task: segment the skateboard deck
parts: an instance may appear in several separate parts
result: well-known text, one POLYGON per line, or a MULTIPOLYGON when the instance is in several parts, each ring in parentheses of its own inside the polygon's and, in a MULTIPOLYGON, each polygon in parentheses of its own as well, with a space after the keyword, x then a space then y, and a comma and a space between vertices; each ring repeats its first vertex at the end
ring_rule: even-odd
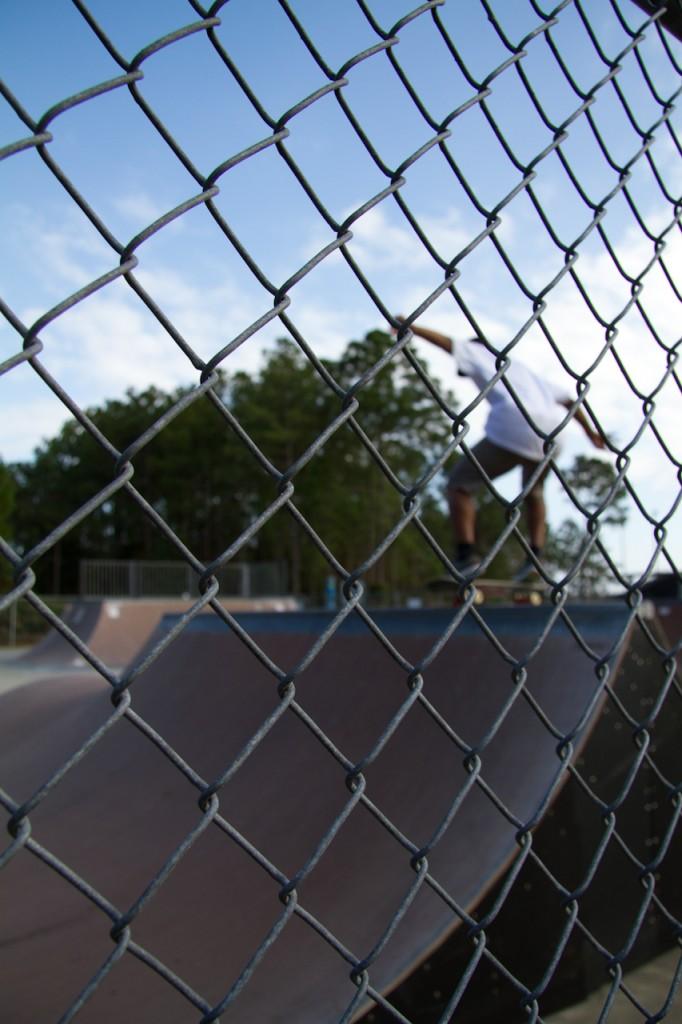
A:
MULTIPOLYGON (((475 589, 474 604, 479 605, 484 603, 488 600, 508 600, 518 604, 540 605, 544 600, 550 590, 543 581, 528 581, 516 582, 512 580, 505 580, 486 578, 475 579, 471 584, 475 589)), ((429 591, 436 593, 452 593, 456 598, 462 588, 462 584, 457 582, 452 576, 444 575, 429 581, 426 586, 429 591)))

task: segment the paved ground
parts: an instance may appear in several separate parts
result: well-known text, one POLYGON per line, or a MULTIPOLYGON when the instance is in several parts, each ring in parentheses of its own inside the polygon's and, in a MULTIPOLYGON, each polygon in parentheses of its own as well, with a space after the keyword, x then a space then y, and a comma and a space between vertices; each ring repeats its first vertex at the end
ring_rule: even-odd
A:
MULTIPOLYGON (((650 1015, 659 1012, 667 998, 676 967, 680 959, 680 950, 674 949, 629 974, 626 980, 627 986, 650 1015)), ((546 1018, 546 1024, 596 1024, 606 1001, 609 989, 605 986, 594 993, 584 1002, 546 1018)), ((612 1005, 607 1020, 609 1024, 644 1024, 646 1017, 620 992, 612 1005)), ((682 1021, 682 989, 679 988, 664 1020, 673 1024, 682 1021)))
POLYGON ((38 677, 34 668, 30 669, 22 666, 18 660, 29 649, 25 647, 0 647, 0 695, 16 687, 22 685, 38 677))
MULTIPOLYGON (((46 664, 37 665, 19 660, 30 648, 20 647, 11 648, 5 647, 0 647, 0 695, 19 687, 46 677, 53 678, 67 674, 73 676, 78 670, 74 668, 66 669, 63 664, 54 665, 46 664)), ((92 673, 92 669, 88 666, 81 671, 92 673)))

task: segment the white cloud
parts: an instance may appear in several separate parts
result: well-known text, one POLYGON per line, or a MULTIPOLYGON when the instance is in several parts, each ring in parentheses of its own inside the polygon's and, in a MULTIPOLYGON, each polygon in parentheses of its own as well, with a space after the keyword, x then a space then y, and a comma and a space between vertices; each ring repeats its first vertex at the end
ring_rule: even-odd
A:
MULTIPOLYGON (((370 325, 352 309, 335 309, 330 306, 318 305, 308 302, 299 306, 294 292, 294 300, 289 314, 293 323, 320 358, 336 358, 351 339, 364 336, 370 325)), ((280 325, 279 334, 285 333, 280 325)))
POLYGON ((351 226, 353 239, 349 247, 354 257, 363 269, 370 271, 381 271, 386 272, 398 270, 402 272, 409 267, 413 270, 430 267, 432 260, 413 231, 389 219, 382 207, 373 207, 351 226))
MULTIPOLYGON (((371 273, 394 274, 403 277, 434 270, 434 261, 414 230, 396 206, 386 201, 370 209, 351 225, 353 237, 349 245, 350 251, 363 270, 371 273)), ((422 215, 417 217, 418 223, 438 253, 446 260, 452 259, 466 244, 471 234, 464 229, 459 211, 450 206, 438 217, 422 215)), ((315 226, 310 248, 320 250, 330 239, 315 226)))
POLYGON ((52 374, 82 399, 91 396, 90 401, 97 401, 104 397, 118 395, 128 387, 139 388, 151 383, 163 388, 171 388, 188 379, 192 370, 187 360, 160 327, 155 328, 126 296, 115 297, 104 290, 58 319, 41 334, 46 346, 41 358, 52 374))
MULTIPOLYGON (((65 292, 77 290, 99 275, 115 267, 118 261, 116 254, 103 240, 81 214, 72 207, 58 207, 50 220, 20 203, 13 203, 4 210, 4 228, 6 247, 13 252, 17 265, 13 269, 21 272, 22 282, 35 296, 44 297, 45 309, 64 296, 65 292)), ((9 273, 10 267, 5 267, 8 283, 15 283, 9 273)))
POLYGON ((11 374, 0 377, 0 399, 3 409, 3 423, 0 456, 3 462, 21 461, 29 458, 34 448, 56 434, 68 416, 66 409, 30 368, 14 369, 11 374))
POLYGON ((165 212, 158 199, 141 192, 137 192, 122 196, 116 197, 113 202, 113 207, 127 219, 139 225, 148 225, 152 223, 165 212))
MULTIPOLYGON (((78 303, 49 323, 39 334, 44 347, 39 360, 65 391, 82 408, 92 407, 110 398, 121 397, 129 387, 138 391, 152 385, 164 390, 198 382, 201 374, 126 282, 119 278, 78 303)), ((231 340, 267 311, 259 295, 246 296, 226 281, 208 288, 192 283, 170 267, 140 275, 145 288, 201 359, 208 361, 231 340)), ((1 455, 6 461, 27 458, 38 443, 57 432, 71 414, 26 363, 2 377, 4 410, 1 455)), ((76 278, 92 278, 87 249, 77 247, 69 231, 61 239, 56 231, 50 242, 56 253, 69 253, 71 262, 62 276, 62 284, 72 285, 76 278)), ((224 368, 254 370, 260 365, 263 347, 277 333, 284 333, 281 324, 248 340, 225 361, 224 368)), ((22 320, 30 326, 45 312, 43 307, 29 306, 19 310, 22 320)), ((11 331, 5 346, 9 352, 18 350, 21 344, 11 331)))

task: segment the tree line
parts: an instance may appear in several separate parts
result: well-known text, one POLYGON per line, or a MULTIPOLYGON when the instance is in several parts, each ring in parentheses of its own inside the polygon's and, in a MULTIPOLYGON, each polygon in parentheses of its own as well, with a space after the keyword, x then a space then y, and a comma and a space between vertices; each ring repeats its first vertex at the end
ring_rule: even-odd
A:
MULTIPOLYGON (((203 563, 210 563, 226 550, 278 497, 279 480, 335 421, 344 408, 344 394, 375 366, 392 342, 383 331, 370 331, 363 340, 350 342, 339 358, 322 364, 338 387, 331 387, 296 345, 284 338, 267 354, 258 373, 222 374, 214 388, 224 412, 206 395, 190 403, 135 455, 133 485, 179 538, 203 563)), ((411 366, 394 358, 361 388, 354 426, 348 420, 332 432, 293 478, 296 515, 284 505, 260 527, 237 556, 238 560, 286 563, 291 592, 318 601, 331 568, 300 522, 299 513, 345 569, 352 572, 366 561, 401 519, 403 499, 360 438, 365 434, 400 483, 410 489, 437 461, 452 438, 452 424, 411 366)), ((0 466, 0 532, 21 553, 27 552, 114 478, 112 457, 73 419, 36 449, 31 460, 0 466)), ((41 593, 77 593, 80 559, 178 559, 176 548, 125 490, 121 490, 76 525, 34 565, 41 593)), ((376 598, 399 599, 444 570, 414 524, 407 525, 362 579, 376 598)), ((190 392, 181 388, 169 393, 150 386, 86 411, 94 425, 121 452, 190 392)), ((453 550, 445 496, 448 464, 421 493, 420 519, 448 554, 453 550)), ((480 548, 491 545, 505 526, 505 508, 483 494, 479 522, 480 548)), ((614 475, 605 463, 583 458, 580 480, 595 501, 614 475)), ((564 525, 553 538, 556 565, 571 558, 583 534, 564 525)), ((490 570, 507 576, 521 559, 519 544, 509 540, 490 570)), ((453 407, 455 396, 440 389, 453 407)))

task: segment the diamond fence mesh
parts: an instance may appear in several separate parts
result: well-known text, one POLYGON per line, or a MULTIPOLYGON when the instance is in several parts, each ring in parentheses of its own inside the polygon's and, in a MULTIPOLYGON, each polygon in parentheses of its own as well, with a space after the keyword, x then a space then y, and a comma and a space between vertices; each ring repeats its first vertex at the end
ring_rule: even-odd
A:
MULTIPOLYGON (((0 149, 12 193, 25 189, 41 234, 44 292, 27 296, 10 278, 2 310, 5 393, 25 415, 8 432, 30 432, 34 396, 56 404, 100 449, 107 478, 29 549, 0 539, 7 575, 0 610, 28 602, 86 663, 112 708, 40 761, 39 707, 18 715, 19 694, 51 691, 15 688, 6 718, 7 781, 0 793, 8 828, 0 860, 13 913, 4 939, 39 979, 47 969, 22 923, 46 873, 70 896, 67 918, 89 906, 110 946, 95 967, 51 991, 47 1016, 38 1016, 33 986, 8 971, 7 1020, 106 1020, 102 999, 131 960, 174 996, 173 1009, 137 994, 138 974, 125 975, 131 1020, 355 1020, 479 1020, 485 1000, 475 983, 489 967, 512 996, 506 1019, 542 1020, 577 936, 590 949, 606 989, 591 1019, 673 1019, 678 965, 651 1006, 624 977, 652 914, 667 948, 679 941, 679 618, 673 590, 663 630, 645 598, 654 573, 679 577, 679 263, 679 9, 673 5, 564 1, 549 9, 533 0, 405 3, 177 2, 163 10, 74 0, 59 5, 59 38, 41 38, 41 9, 5 8, 33 78, 50 53, 60 52, 67 81, 70 55, 78 52, 78 90, 42 101, 19 72, 0 83, 8 143, 0 149), (200 596, 124 667, 111 668, 66 616, 55 614, 39 591, 36 572, 65 538, 116 499, 128 501, 194 576, 200 596), (161 756, 183 783, 191 823, 162 847, 136 895, 120 905, 88 861, 91 824, 71 860, 40 822, 62 792, 123 729, 161 756), (197 406, 215 415, 272 490, 238 533, 221 537, 212 559, 199 557, 162 505, 135 486, 136 463, 171 424, 197 406), (208 775, 186 758, 184 746, 143 711, 145 678, 190 637, 207 651, 211 642, 203 611, 224 625, 273 698, 236 753, 208 775), (291 720, 302 726, 339 784, 298 865, 285 867, 232 819, 232 786, 291 720), (259 941, 246 937, 257 902, 246 884, 213 941, 219 965, 225 929, 237 944, 239 969, 216 966, 208 992, 197 986, 190 956, 162 956, 144 924, 184 866, 217 839, 244 859, 271 901, 259 941), (220 601, 219 575, 246 555, 270 521, 292 524, 340 587, 336 611, 306 618, 304 647, 276 648, 255 620, 232 615, 220 601), (436 482, 457 454, 474 462, 488 497, 505 515, 478 571, 480 577, 510 541, 533 561, 547 595, 541 608, 519 609, 516 623, 479 609, 476 580, 462 575, 423 511, 436 482), (282 332, 307 362, 334 411, 307 446, 276 465, 236 416, 221 375, 244 365, 282 332), (392 518, 361 562, 348 565, 297 501, 297 486, 345 430, 393 494, 392 518), (360 814, 372 820, 410 877, 365 944, 355 947, 318 908, 315 881, 360 814), (403 686, 359 753, 350 754, 301 686, 309 670, 354 637, 354 622, 403 686), (371 782, 407 724, 423 712, 460 765, 426 839, 417 840, 398 824, 392 798, 371 782), (89 409, 94 368, 117 388, 120 354, 106 343, 115 299, 136 312, 114 329, 133 338, 124 358, 149 363, 149 379, 165 381, 164 363, 179 359, 186 387, 123 448, 106 436, 89 409), (458 591, 455 605, 431 619, 429 648, 416 655, 407 641, 420 610, 389 621, 366 602, 366 583, 404 532, 413 534, 458 591), (374 437, 364 403, 386 368, 399 364, 448 425, 450 438, 412 480, 392 467, 390 439, 374 437), (470 435, 495 384, 507 389, 545 445, 534 475, 511 495, 497 487, 472 454, 470 435), (496 375, 459 409, 418 348, 411 326, 428 315, 456 336, 477 336, 495 357, 496 375), (474 797, 514 840, 473 896, 449 887, 438 860, 474 797), (471 630, 508 685, 474 743, 464 738, 457 705, 446 715, 429 684, 439 660, 455 652, 451 671, 484 682, 477 654, 456 645, 471 630), (581 525, 572 563, 559 572, 534 553, 520 521, 524 502, 545 469, 553 494, 569 501, 581 525), (247 1000, 265 971, 291 945, 324 947, 342 978, 343 1005, 321 999, 312 968, 293 997, 274 987, 257 1014, 247 1000), (439 938, 455 928, 462 954, 427 999, 388 991, 435 943, 421 941, 414 913, 428 899, 440 908, 439 938), (521 705, 551 746, 550 766, 521 814, 507 792, 533 772, 524 752, 494 776, 491 751, 521 705), (517 359, 555 368, 573 387, 564 421, 543 433, 505 376, 517 359), (589 502, 560 463, 558 441, 584 415, 614 472, 598 502, 589 502), (351 324, 379 322, 386 332, 381 353, 348 384, 332 372, 324 339, 336 319, 351 324), (598 899, 615 852, 640 889, 613 938, 604 938, 615 910, 598 899), (569 658, 579 657, 588 688, 567 718, 532 689, 533 673, 563 688, 569 658), (127 172, 144 164, 152 150, 165 160, 135 207, 138 230, 122 234, 127 172), (605 604, 573 605, 595 557, 615 608, 604 644, 593 639, 605 604), (565 783, 592 822, 553 833, 552 803, 565 783), (525 899, 532 870, 562 920, 549 938, 525 899), (197 259, 209 223, 214 246, 209 255, 239 282, 216 299, 215 279, 197 259), (640 529, 624 561, 612 513, 625 500, 640 529), (77 225, 80 265, 51 220, 64 197, 77 225), (534 932, 543 947, 519 962, 500 932, 513 904, 516 916, 502 929, 518 948, 534 932), (572 884, 556 869, 552 843, 582 866, 572 884), (405 930, 414 932, 410 955, 380 967, 405 930), (590 750, 607 750, 597 771, 581 745, 601 708, 590 750), (154 270, 159 252, 172 252, 178 269, 164 281, 154 270), (237 106, 203 120, 225 90, 237 106), (603 723, 609 715, 623 747, 609 748, 603 723), (631 809, 648 800, 658 817, 652 834, 650 818, 631 809), (191 150, 193 118, 210 127, 191 150), (124 106, 137 127, 128 134, 117 119, 124 106), (331 286, 328 317, 314 300, 331 286), (69 338, 82 378, 63 355, 69 338), (194 281, 199 303, 181 306, 194 281), (138 339, 154 321, 153 345, 138 339)), ((274 830, 304 833, 306 790, 301 782, 298 802, 281 807, 253 788, 248 797, 274 830)), ((116 773, 100 779, 93 803, 125 832, 133 795, 118 792, 116 773)), ((469 859, 486 861, 486 829, 469 837, 469 859)), ((64 701, 86 699, 79 683, 59 677, 64 701)), ((360 876, 340 870, 334 886, 349 895, 360 876)), ((349 709, 352 728, 365 737, 361 703, 349 709)), ((242 877, 217 855, 213 871, 242 877)), ((225 663, 215 660, 215 682, 224 683, 225 663)), ((357 495, 339 467, 349 500, 357 495)), ((292 407, 315 396, 289 395, 292 407)), ((374 497, 363 490, 367 518, 374 497)), ((172 911, 182 921, 187 899, 172 911)), ((427 806, 426 789, 411 798, 427 806)))

